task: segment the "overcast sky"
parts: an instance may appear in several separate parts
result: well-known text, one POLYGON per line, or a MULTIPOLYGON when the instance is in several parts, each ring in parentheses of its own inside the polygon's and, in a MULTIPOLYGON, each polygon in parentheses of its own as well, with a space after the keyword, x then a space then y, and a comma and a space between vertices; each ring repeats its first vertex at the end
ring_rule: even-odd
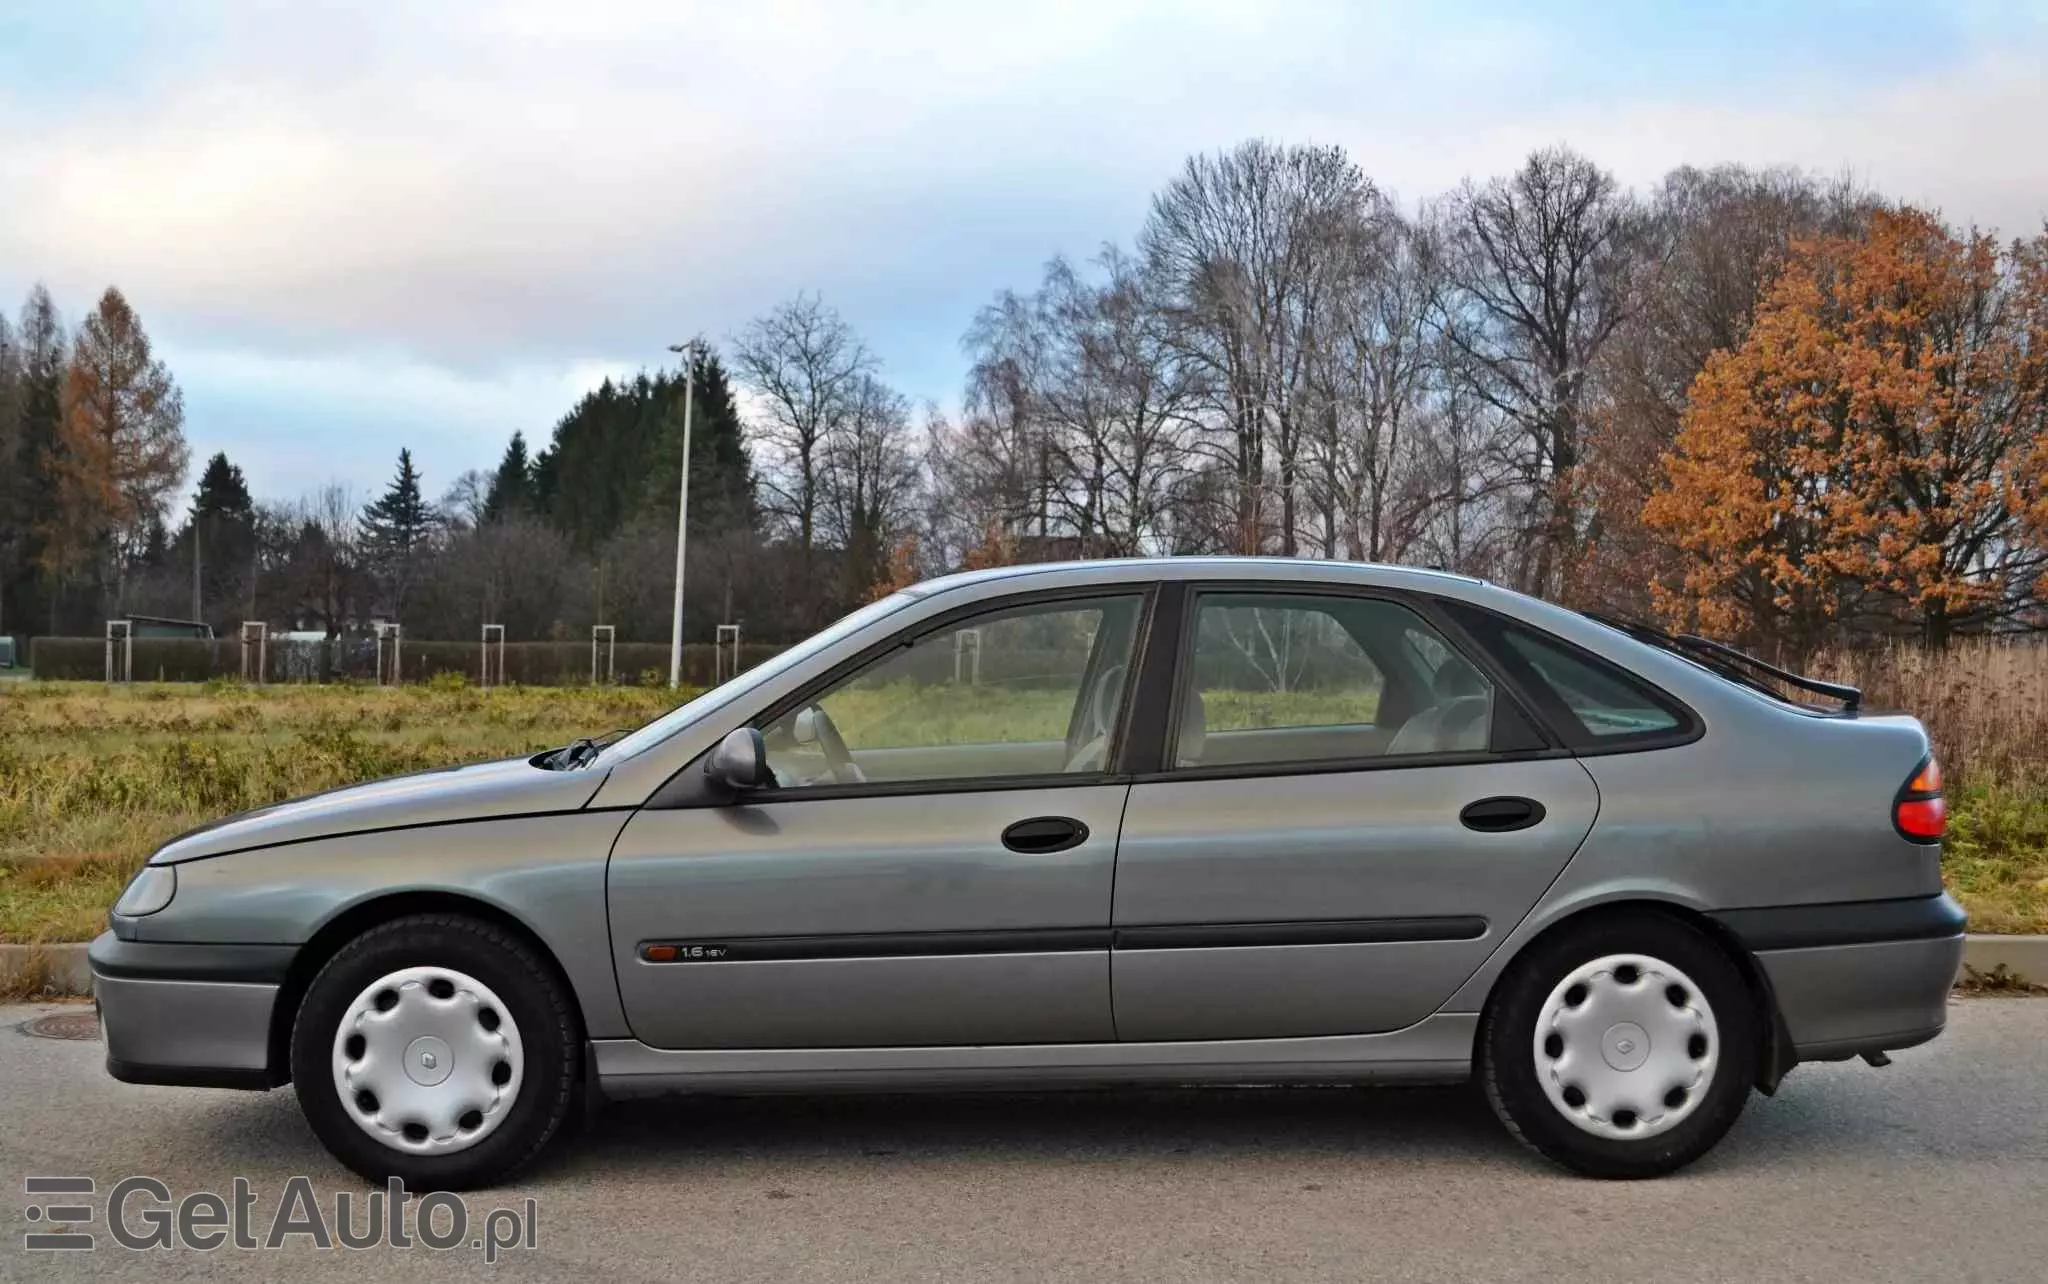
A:
POLYGON ((1278 0, 1159 1, 506 0, 484 3, 0 0, 0 301, 11 314, 33 280, 46 281, 73 322, 110 282, 125 290, 184 388, 194 462, 225 448, 264 497, 288 498, 334 478, 369 496, 409 445, 436 494, 463 468, 491 466, 513 429, 539 440, 586 386, 665 358, 665 346, 698 331, 718 341, 793 292, 815 289, 859 327, 896 383, 917 398, 958 402, 961 330, 994 291, 1032 283, 1045 259, 1133 236, 1153 192, 1189 154, 1253 137, 1339 144, 1406 204, 1511 167, 1533 147, 1566 141, 1639 187, 1680 163, 1788 163, 1842 174, 2010 235, 2038 231, 2048 207, 2048 5, 1970 1, 1920 5, 1776 2, 1499 4, 1278 0))

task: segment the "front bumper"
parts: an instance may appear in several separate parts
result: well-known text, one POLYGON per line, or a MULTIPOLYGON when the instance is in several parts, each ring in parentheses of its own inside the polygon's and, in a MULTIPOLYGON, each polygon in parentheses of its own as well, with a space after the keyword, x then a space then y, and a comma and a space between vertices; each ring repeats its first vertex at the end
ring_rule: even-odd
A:
POLYGON ((1946 1022, 1948 998, 1961 965, 1966 917, 1960 906, 1946 893, 1927 898, 1730 911, 1715 916, 1752 950, 1769 982, 1791 1044, 1792 1060, 1833 1060, 1914 1046, 1938 1036, 1946 1022))
POLYGON ((87 952, 107 1050, 107 1069, 114 1078, 131 1083, 266 1089, 285 1081, 271 1055, 272 1014, 294 948, 289 946, 234 946, 124 942, 108 932, 96 939, 87 952))

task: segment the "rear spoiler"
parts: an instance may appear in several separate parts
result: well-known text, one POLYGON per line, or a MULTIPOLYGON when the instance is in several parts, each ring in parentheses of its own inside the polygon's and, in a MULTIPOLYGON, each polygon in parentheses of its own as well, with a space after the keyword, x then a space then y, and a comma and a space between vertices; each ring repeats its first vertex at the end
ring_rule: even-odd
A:
POLYGON ((1855 686, 1830 682, 1794 673, 1734 648, 1694 634, 1680 634, 1674 639, 1688 648, 1702 650, 1748 667, 1788 686, 1841 702, 1845 712, 1857 712, 1861 706, 1862 692, 1855 686))
POLYGON ((1764 679, 1842 703, 1844 713, 1856 713, 1862 705, 1861 689, 1797 674, 1725 644, 1693 634, 1672 635, 1650 624, 1584 611, 1586 617, 1649 644, 1681 654, 1728 679, 1778 697, 1764 679))

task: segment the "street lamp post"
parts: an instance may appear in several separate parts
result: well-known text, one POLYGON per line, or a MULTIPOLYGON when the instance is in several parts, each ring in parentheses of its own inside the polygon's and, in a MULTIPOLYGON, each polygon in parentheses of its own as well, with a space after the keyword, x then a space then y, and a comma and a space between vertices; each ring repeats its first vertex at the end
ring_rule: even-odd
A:
POLYGON ((682 455, 678 526, 677 531, 669 686, 675 690, 681 684, 685 559, 687 523, 694 365, 701 341, 694 338, 683 344, 669 346, 670 352, 682 355, 685 373, 682 455))

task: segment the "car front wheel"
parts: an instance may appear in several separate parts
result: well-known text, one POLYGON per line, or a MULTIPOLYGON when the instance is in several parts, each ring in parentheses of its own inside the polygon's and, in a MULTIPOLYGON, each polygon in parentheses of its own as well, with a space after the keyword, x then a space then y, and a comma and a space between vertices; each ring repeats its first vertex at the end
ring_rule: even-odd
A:
POLYGON ((1582 1174, 1606 1178, 1653 1177, 1673 1172, 1711 1149, 1740 1115, 1756 1073, 1757 1010, 1738 968, 1718 944, 1691 926, 1660 915, 1593 919, 1540 942, 1511 969, 1481 1022, 1481 1079, 1494 1110, 1511 1132, 1543 1155, 1582 1174))
POLYGON ((412 1190, 458 1189, 500 1181, 536 1157, 571 1114, 579 1087, 580 1035, 573 1000, 546 962, 519 935, 466 915, 405 916, 370 929, 341 948, 317 973, 299 1009, 292 1035, 292 1072, 301 1106, 319 1138, 342 1163, 374 1182, 397 1176, 412 1190))

